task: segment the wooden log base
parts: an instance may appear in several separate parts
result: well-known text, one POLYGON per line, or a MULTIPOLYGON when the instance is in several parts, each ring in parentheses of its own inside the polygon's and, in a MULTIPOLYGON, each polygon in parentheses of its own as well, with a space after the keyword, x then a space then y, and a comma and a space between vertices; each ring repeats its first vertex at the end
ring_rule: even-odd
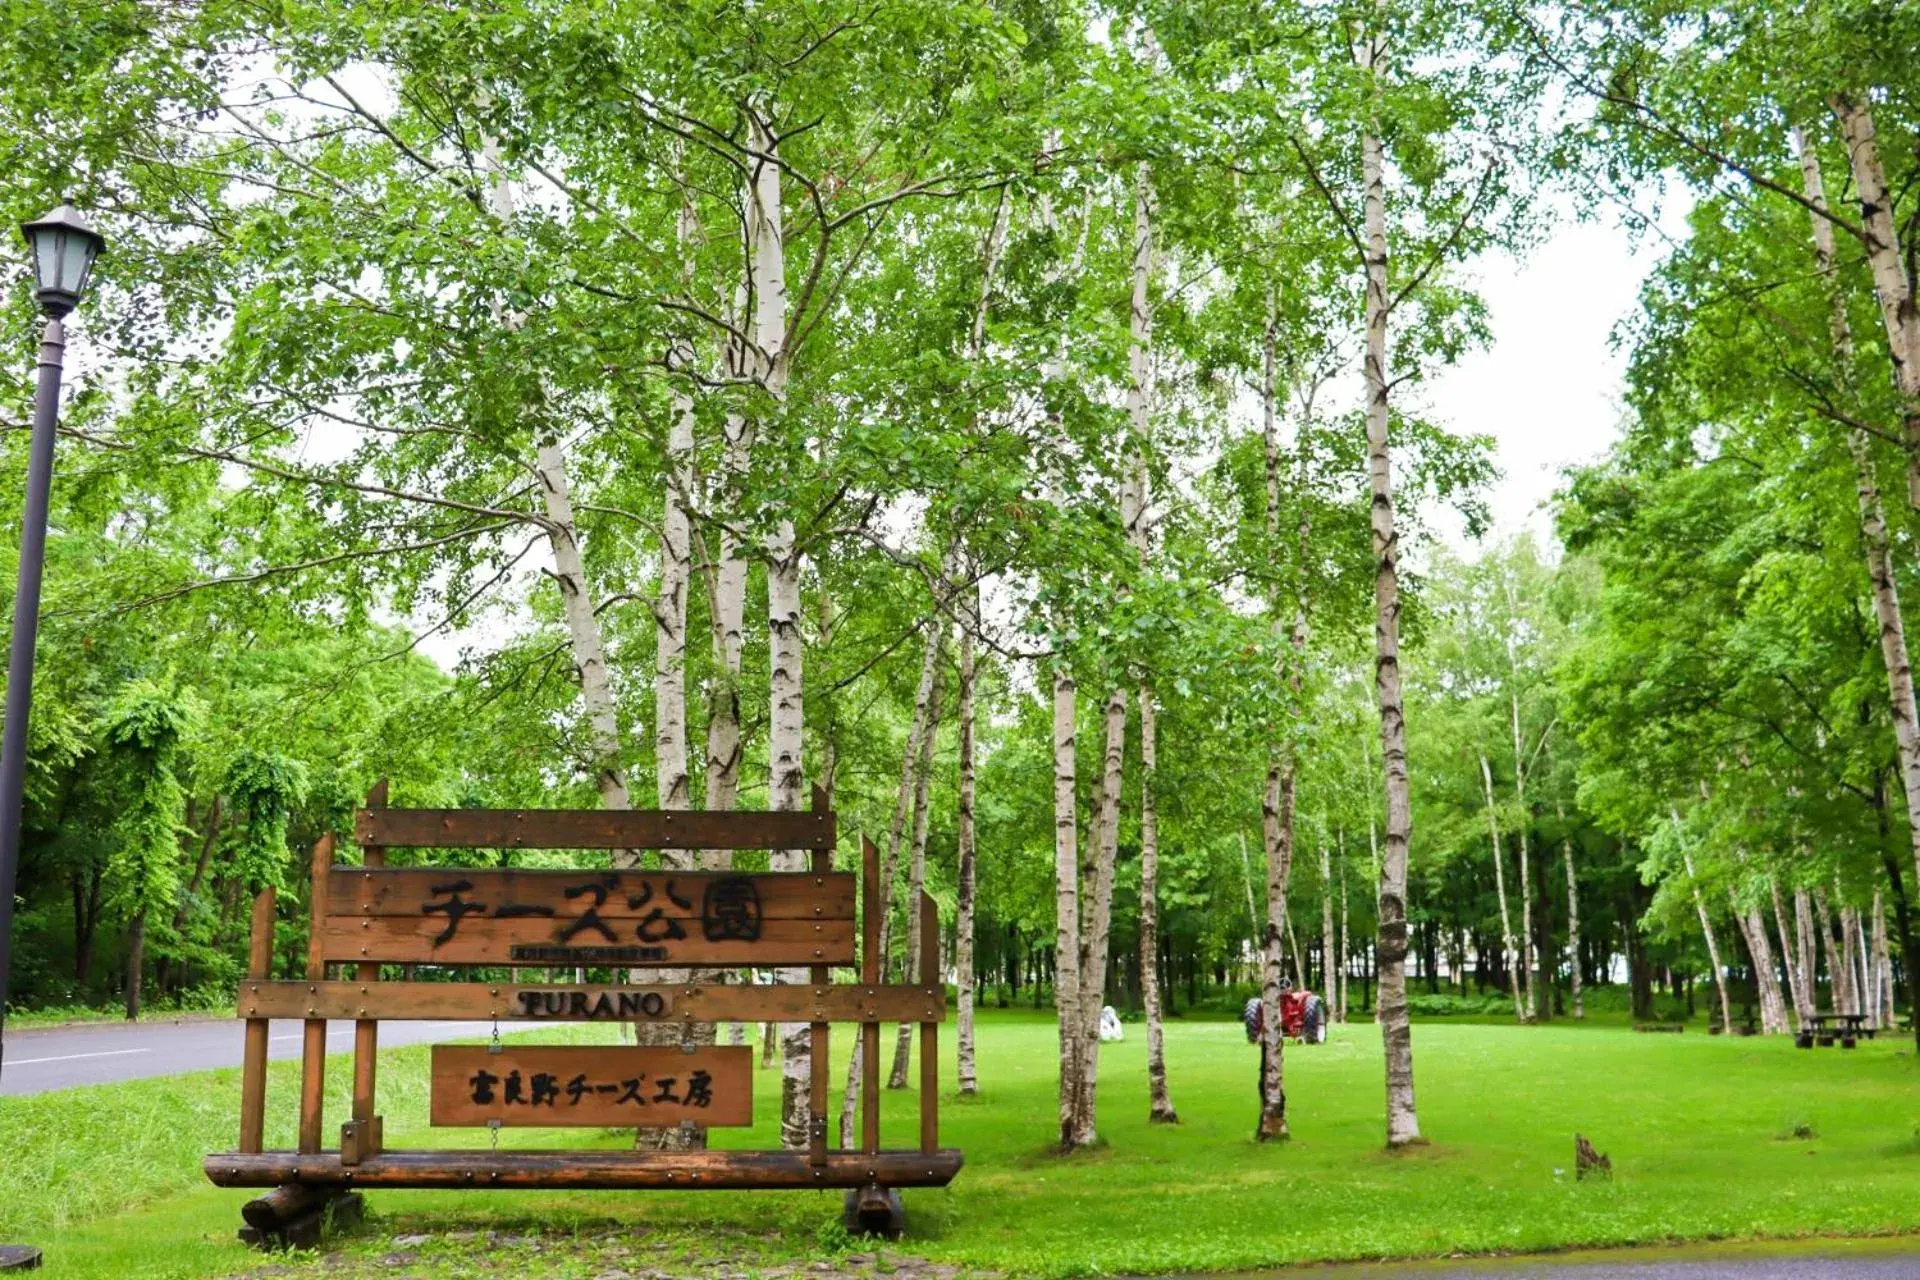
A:
POLYGON ((277 1230, 287 1223, 306 1216, 326 1201, 332 1193, 325 1188, 303 1185, 288 1184, 274 1186, 270 1191, 247 1202, 242 1208, 242 1216, 247 1225, 265 1231, 277 1230))
POLYGON ((895 1239, 905 1232, 904 1206, 897 1190, 871 1183, 846 1190, 842 1223, 849 1233, 895 1239))
POLYGON ((533 1151, 421 1150, 384 1152, 357 1165, 343 1165, 337 1152, 306 1154, 288 1151, 219 1154, 206 1157, 202 1167, 212 1183, 227 1187, 277 1187, 288 1184, 321 1189, 355 1187, 570 1189, 775 1189, 946 1186, 964 1163, 960 1150, 948 1148, 930 1153, 903 1151, 828 1153, 823 1164, 812 1164, 807 1151, 533 1151))
POLYGON ((17 1245, 0 1245, 0 1271, 11 1270, 27 1270, 38 1269, 42 1264, 42 1254, 40 1249, 31 1246, 17 1245))
MULTIPOLYGON (((329 1230, 350 1229, 360 1224, 364 1214, 364 1199, 357 1193, 336 1188, 281 1186, 275 1192, 286 1193, 274 1201, 272 1194, 258 1198, 242 1210, 249 1223, 238 1230, 238 1238, 245 1244, 266 1251, 316 1247, 329 1230), (274 1204, 272 1225, 255 1220, 255 1208, 272 1199, 274 1204), (277 1216, 280 1208, 295 1210, 290 1217, 277 1216)), ((258 1210, 258 1216, 263 1220, 269 1216, 268 1210, 258 1210)))

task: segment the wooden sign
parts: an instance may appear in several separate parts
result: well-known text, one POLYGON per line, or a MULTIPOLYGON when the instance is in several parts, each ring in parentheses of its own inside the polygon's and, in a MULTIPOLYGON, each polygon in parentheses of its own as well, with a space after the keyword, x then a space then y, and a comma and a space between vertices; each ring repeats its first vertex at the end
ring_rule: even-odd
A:
POLYGON ((495 1121, 508 1126, 561 1127, 672 1127, 688 1121, 701 1126, 746 1126, 752 1123, 752 1049, 745 1046, 707 1046, 689 1053, 676 1046, 509 1046, 496 1053, 484 1046, 436 1045, 432 1047, 430 1122, 435 1126, 485 1126, 495 1121))
POLYGON ((365 869, 329 876, 321 942, 328 959, 370 962, 644 967, 850 964, 854 957, 854 877, 847 873, 664 873, 417 868, 365 869))

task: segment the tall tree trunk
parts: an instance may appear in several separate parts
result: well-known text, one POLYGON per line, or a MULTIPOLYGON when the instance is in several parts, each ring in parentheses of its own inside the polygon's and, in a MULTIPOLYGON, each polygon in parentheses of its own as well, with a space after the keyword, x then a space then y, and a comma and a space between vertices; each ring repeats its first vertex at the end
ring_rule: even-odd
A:
MULTIPOLYGON (((551 553, 555 563, 554 578, 562 599, 576 675, 587 720, 586 757, 604 808, 617 811, 631 808, 628 788, 620 757, 620 735, 616 707, 608 676, 600 628, 589 593, 571 507, 564 446, 556 439, 544 442, 538 449, 537 474, 545 504, 551 553)), ((614 854, 616 867, 637 865, 637 854, 622 849, 614 854)))
MULTIPOLYGON (((1255 1136, 1257 1141, 1284 1140, 1290 1136, 1284 1082, 1284 1038, 1281 1009, 1291 872, 1294 850, 1297 774, 1296 727, 1289 722, 1269 767, 1262 802, 1262 831, 1267 870, 1267 909, 1264 933, 1261 1105, 1255 1136)), ((1278 549, 1280 504, 1278 419, 1279 399, 1277 346, 1278 314, 1276 291, 1268 286, 1263 341, 1263 440, 1266 468, 1266 530, 1269 546, 1278 549)), ((1289 719, 1299 714, 1298 653, 1305 645, 1304 614, 1295 610, 1300 626, 1289 634, 1289 650, 1297 656, 1284 675, 1289 697, 1289 719)), ((1282 612, 1277 598, 1271 604, 1277 630, 1282 612)), ((1304 606, 1304 582, 1299 595, 1304 606)))
MULTIPOLYGON (((978 1093, 975 1053, 974 1011, 976 978, 974 948, 976 875, 974 743, 975 735, 975 636, 980 627, 979 590, 971 565, 966 567, 967 586, 962 587, 959 654, 957 858, 956 954, 958 1091, 964 1096, 978 1093)), ((987 317, 995 278, 1010 224, 1011 184, 1002 187, 983 257, 982 283, 969 340, 969 356, 977 363, 984 353, 987 317)))
POLYGON ((1760 1019, 1763 1035, 1788 1034, 1789 1028, 1785 1001, 1782 994, 1765 922, 1757 907, 1743 910, 1729 889, 1729 901, 1736 920, 1745 938, 1753 970, 1756 994, 1760 1007, 1760 1019))
MULTIPOLYGON (((656 779, 657 802, 662 810, 684 810, 692 807, 687 715, 686 674, 688 598, 692 567, 692 527, 690 513, 694 481, 695 409, 692 393, 676 386, 671 406, 665 460, 666 480, 660 537, 660 576, 652 610, 657 630, 654 679, 656 779)), ((691 343, 683 339, 675 342, 671 353, 673 368, 689 376, 693 373, 695 354, 691 343)), ((685 251, 691 254, 691 209, 683 203, 680 240, 685 251)))
MULTIPOLYGON (((1697 878, 1690 855, 1685 857, 1685 867, 1691 886, 1699 921, 1704 935, 1720 1005, 1723 1033, 1730 1036, 1732 1032, 1731 1007, 1725 972, 1716 937, 1704 899, 1698 887, 1697 878)), ((1675 826, 1679 827, 1679 817, 1674 814, 1675 826)))
POLYGON ((1337 1008, 1333 992, 1335 959, 1335 946, 1331 854, 1323 835, 1320 848, 1321 896, 1321 936, 1322 966, 1321 983, 1324 1000, 1331 1015, 1337 1008))
POLYGON ((1817 1014, 1819 1010, 1817 951, 1818 944, 1810 894, 1805 887, 1795 887, 1795 898, 1797 929, 1796 944, 1797 956, 1808 995, 1810 1013, 1817 1014))
POLYGON ((1844 1014, 1857 1012, 1850 978, 1851 970, 1836 942, 1831 920, 1831 912, 1824 888, 1816 888, 1813 892, 1820 941, 1828 972, 1833 1012, 1844 1014))
POLYGON ((1556 802, 1556 815, 1563 831, 1563 856, 1567 889, 1568 911, 1568 926, 1569 982, 1572 1017, 1577 1020, 1584 1020, 1582 985, 1582 962, 1578 907, 1578 888, 1575 864, 1574 847, 1562 804, 1556 802))
POLYGON ((1255 1134, 1256 1141, 1286 1140, 1289 1136, 1283 1068, 1284 1040, 1281 1011, 1287 915, 1287 893, 1291 870, 1291 843, 1282 840, 1283 770, 1270 767, 1263 802, 1263 827, 1268 848, 1267 915, 1263 933, 1261 1107, 1255 1134))
MULTIPOLYGON (((1900 398, 1908 466, 1909 506, 1920 507, 1920 311, 1907 261, 1912 246, 1903 251, 1894 221, 1895 210, 1879 148, 1874 119, 1866 100, 1840 93, 1830 100, 1846 146, 1862 215, 1863 245, 1887 335, 1896 388, 1900 398)), ((1818 218, 1830 246, 1832 239, 1831 222, 1818 218)), ((1803 169, 1811 150, 1803 146, 1803 169)), ((1916 848, 1917 866, 1920 870, 1920 848, 1916 848)))
POLYGON ((974 742, 975 726, 975 633, 979 626, 978 587, 970 584, 962 591, 963 609, 959 627, 957 855, 956 947, 957 1025, 956 1047, 958 1092, 964 1096, 977 1094, 974 1015, 976 974, 974 940, 976 879, 974 742))
POLYGON ((1509 574, 1503 584, 1507 598, 1510 625, 1506 645, 1509 668, 1507 687, 1515 765, 1514 786, 1518 811, 1516 830, 1518 849, 1519 889, 1522 906, 1522 919, 1519 960, 1520 974, 1525 990, 1524 1000, 1531 1017, 1545 1014, 1542 1003, 1536 996, 1536 963, 1543 968, 1545 963, 1544 952, 1535 945, 1533 886, 1530 865, 1529 830, 1531 815, 1526 802, 1526 774, 1528 765, 1522 728, 1518 681, 1518 654, 1510 626, 1518 611, 1517 594, 1509 574))
POLYGON ((1348 959, 1350 955, 1351 941, 1344 831, 1341 827, 1338 831, 1340 879, 1340 914, 1337 982, 1336 1019, 1343 1024, 1348 1021, 1348 959))
POLYGON ((70 876, 73 899, 75 927, 74 971, 76 987, 84 994, 89 981, 101 908, 103 879, 101 866, 97 863, 83 876, 70 876))
MULTIPOLYGON (((692 510, 694 477, 695 407, 692 392, 678 383, 672 390, 664 464, 659 579, 652 605, 656 644, 653 684, 655 715, 656 801, 662 811, 688 810, 692 805, 686 686, 687 617, 693 558, 692 510)), ((658 1150, 704 1149, 708 1133, 702 1125, 682 1124, 672 1128, 642 1128, 636 1132, 636 1148, 658 1150)), ((656 1020, 637 1025, 636 1041, 649 1045, 687 1043, 710 1046, 716 1039, 712 1023, 691 1024, 682 1029, 656 1020)), ((676 234, 682 255, 682 285, 690 290, 698 228, 691 202, 682 197, 676 234)), ((726 971, 666 969, 633 976, 663 984, 724 982, 726 971)), ((689 379, 696 373, 693 342, 681 335, 669 347, 670 368, 689 379)), ((663 870, 691 870, 697 858, 685 850, 662 850, 659 856, 663 870)), ((716 867, 721 860, 710 852, 697 863, 716 867)))
POLYGON ((1382 1027, 1387 1091, 1387 1146, 1399 1147, 1421 1139, 1415 1099, 1411 1028, 1405 985, 1405 961, 1408 949, 1407 879, 1412 820, 1404 711, 1399 664, 1398 536, 1395 523, 1389 439, 1388 276, 1384 182, 1384 149, 1379 122, 1377 89, 1371 85, 1385 54, 1385 33, 1372 29, 1363 37, 1361 68, 1369 82, 1368 113, 1361 140, 1364 207, 1366 298, 1366 431, 1370 478, 1372 551, 1375 559, 1376 685, 1381 721, 1386 827, 1377 909, 1378 1015, 1382 1027))
MULTIPOLYGON (((878 924, 878 949, 883 977, 889 969, 892 947, 895 887, 902 845, 922 775, 926 741, 931 735, 931 707, 938 675, 939 655, 944 639, 945 606, 943 597, 933 603, 906 742, 903 751, 901 773, 886 846, 882 854, 877 897, 882 911, 878 924)), ((842 1148, 851 1148, 862 1079, 864 1050, 861 1038, 855 1037, 844 1090, 840 1124, 842 1148)))
MULTIPOLYGON (((923 948, 936 945, 937 940, 924 938, 921 932, 918 905, 925 882, 926 852, 929 821, 929 797, 934 749, 938 733, 942 684, 936 679, 930 694, 914 790, 914 814, 910 852, 906 918, 908 928, 903 981, 917 981, 923 948)), ((903 1089, 907 1087, 914 1024, 903 1023, 899 1026, 888 1089, 903 1089)))
MULTIPOLYGON (((1896 255, 1890 263, 1882 249, 1894 244, 1891 218, 1871 118, 1865 107, 1837 106, 1848 145, 1868 232, 1868 249, 1906 411, 1910 503, 1920 502, 1920 391, 1920 314, 1916 314, 1913 292, 1896 255)), ((1896 739, 1902 784, 1907 797, 1920 797, 1920 722, 1902 612, 1892 566, 1889 536, 1867 434, 1855 427, 1850 433, 1864 550, 1889 691, 1889 711, 1896 739)), ((1838 280, 1832 223, 1817 213, 1811 218, 1817 265, 1829 292, 1830 332, 1836 376, 1843 388, 1850 386, 1855 348, 1838 280)), ((1818 155, 1802 130, 1795 130, 1806 196, 1820 210, 1826 206, 1818 155)), ((1920 877, 1920 802, 1906 804, 1915 875, 1920 877)))
MULTIPOLYGON (((571 655, 586 721, 585 757, 604 808, 615 810, 631 808, 621 756, 618 715, 607 672, 603 641, 585 571, 569 491, 565 448, 559 437, 544 431, 536 456, 536 476, 541 488, 547 522, 545 526, 569 638, 571 655)), ((483 140, 483 154, 490 176, 488 201, 491 214, 503 227, 511 221, 514 212, 511 180, 499 161, 497 143, 483 140)), ((615 866, 638 864, 634 851, 620 850, 614 852, 615 866)), ((496 302, 494 312, 497 321, 511 326, 518 323, 496 302)))
POLYGON ((129 925, 124 998, 125 1016, 128 1021, 137 1020, 141 1011, 143 973, 147 918, 147 912, 144 907, 135 913, 129 925))
POLYGON ((1783 965, 1787 975, 1788 987, 1792 1002, 1796 1031, 1811 1027, 1810 1019, 1815 1011, 1810 979, 1803 966, 1802 958, 1797 952, 1796 945, 1776 879, 1768 877, 1775 923, 1781 942, 1783 965))
POLYGON ((1074 1145, 1089 1146, 1097 1141, 1097 1093, 1099 1054, 1098 1024, 1105 993, 1111 937, 1111 912, 1114 884, 1126 717, 1126 697, 1116 689, 1105 706, 1105 748, 1099 800, 1091 841, 1094 855, 1080 944, 1081 972, 1079 980, 1081 1053, 1079 1064, 1082 1076, 1076 1107, 1074 1145))
POLYGON ((1523 987, 1512 928, 1504 875, 1504 859, 1489 762, 1483 751, 1479 756, 1483 779, 1491 840, 1492 858, 1502 934, 1502 964, 1507 974, 1517 1019, 1523 1023, 1531 1021, 1523 992, 1523 987))
POLYGON ((1870 1014, 1870 980, 1867 970, 1864 938, 1858 908, 1848 905, 1842 907, 1839 912, 1841 925, 1840 941, 1849 973, 1849 984, 1854 995, 1852 1012, 1863 1015, 1870 1014))
POLYGON ((1895 1024, 1892 965, 1882 890, 1876 888, 1873 903, 1871 944, 1876 976, 1875 1025, 1882 1029, 1891 1029, 1895 1024))
POLYGON ((1149 1123, 1178 1123, 1178 1116, 1168 1093, 1164 1057, 1164 1029, 1161 1010, 1157 954, 1158 932, 1157 891, 1158 833, 1155 794, 1157 771, 1157 721, 1151 688, 1143 686, 1139 692, 1141 745, 1141 891, 1139 948, 1142 996, 1147 1025, 1147 1066, 1150 1098, 1149 1123))
POLYGON ((1516 768, 1515 789, 1519 815, 1516 827, 1519 879, 1518 889, 1522 908, 1522 918, 1518 958, 1520 983, 1524 988, 1523 1000, 1527 1011, 1526 1020, 1531 1020, 1540 1009, 1536 994, 1533 887, 1530 866, 1528 835, 1529 817, 1525 802, 1524 761, 1521 757, 1517 699, 1514 703, 1514 729, 1516 749, 1516 768))
MULTIPOLYGON (((786 811, 801 809, 804 791, 803 744, 803 659, 801 577, 802 554, 791 515, 783 513, 776 519, 764 550, 767 578, 769 651, 769 810, 786 811)), ((787 347, 788 299, 778 143, 759 103, 747 111, 749 137, 760 157, 752 164, 744 208, 753 316, 746 360, 749 371, 776 412, 785 404, 789 365, 787 347)), ((788 1150, 806 1146, 810 1137, 810 1030, 804 1022, 780 1024, 782 1072, 781 1137, 788 1150)), ((805 850, 774 850, 768 863, 773 871, 805 871, 810 861, 805 850)), ((777 983, 802 986, 810 979, 806 967, 786 967, 774 971, 777 983)))
MULTIPOLYGON (((1157 206, 1150 167, 1143 163, 1137 169, 1135 186, 1128 403, 1131 438, 1127 463, 1134 476, 1130 503, 1122 492, 1122 516, 1128 541, 1143 570, 1150 555, 1148 454, 1156 389, 1153 343, 1152 275, 1155 265, 1154 219, 1157 206)), ((1147 1025, 1147 1059, 1150 1123, 1177 1123, 1178 1117, 1168 1095, 1157 965, 1157 884, 1158 834, 1155 786, 1157 765, 1157 720, 1152 686, 1143 682, 1138 689, 1141 742, 1141 897, 1138 950, 1141 991, 1147 1025)))
POLYGON ((1079 968, 1080 938, 1079 861, 1077 843, 1077 687, 1063 660, 1053 675, 1053 734, 1056 912, 1054 980, 1056 1014, 1059 1032, 1060 1076, 1059 1111, 1061 1150, 1070 1151, 1077 1146, 1076 1125, 1082 1078, 1079 968))

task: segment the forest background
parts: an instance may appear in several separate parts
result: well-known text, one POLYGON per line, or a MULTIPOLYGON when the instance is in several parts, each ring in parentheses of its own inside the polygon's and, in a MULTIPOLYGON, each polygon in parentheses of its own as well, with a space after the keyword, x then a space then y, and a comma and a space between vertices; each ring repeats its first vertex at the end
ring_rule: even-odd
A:
MULTIPOLYGON (((894 900, 923 883, 942 905, 938 939, 898 912, 893 964, 935 945, 960 993, 962 1091, 992 1069, 969 1053, 973 1001, 1053 1003, 1060 1023, 1062 1145, 1096 1141, 1099 1006, 1142 1010, 1156 1115, 1175 1110, 1159 1047, 1167 1013, 1228 1012, 1293 980, 1383 1022, 1390 1145, 1417 1140, 1410 1014, 1666 1018, 1704 1004, 1719 1025, 1787 1033, 1828 1008, 1891 1024, 1916 972, 1920 737, 1904 634, 1920 499, 1919 12, 1891 2, 1563 8, 1506 3, 998 4, 281 3, 41 0, 0 17, 0 202, 23 219, 68 196, 111 241, 76 336, 49 554, 14 982, 15 1009, 221 1005, 238 982, 251 893, 280 886, 283 965, 296 963, 305 852, 383 777, 404 806, 798 807, 811 783, 881 845, 894 900), (1421 411, 1422 387, 1489 339, 1469 265, 1494 252, 1526 253, 1568 209, 1620 221, 1658 247, 1637 308, 1617 329, 1628 386, 1620 441, 1556 492, 1552 537, 1485 540, 1463 559, 1434 531, 1485 529, 1490 439, 1421 411)), ((24 406, 33 327, 24 279, 7 294, 11 403, 24 406)), ((1286 1133, 1283 1053, 1272 1043, 1261 1132, 1286 1133)), ((790 1080, 804 1074, 804 1034, 779 1047, 790 1080)))

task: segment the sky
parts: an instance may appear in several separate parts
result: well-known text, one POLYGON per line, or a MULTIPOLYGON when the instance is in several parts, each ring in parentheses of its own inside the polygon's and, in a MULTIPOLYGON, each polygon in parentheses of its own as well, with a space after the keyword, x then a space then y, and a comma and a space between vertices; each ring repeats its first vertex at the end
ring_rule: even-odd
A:
MULTIPOLYGON (((1564 222, 1520 260, 1504 253, 1479 259, 1467 274, 1489 305, 1492 342, 1431 381, 1423 396, 1435 417, 1456 431, 1491 434, 1496 442, 1495 461, 1502 474, 1488 496, 1497 537, 1531 529, 1544 539, 1552 527, 1542 504, 1556 491, 1562 467, 1595 459, 1617 438, 1623 410, 1623 359, 1608 344, 1614 326, 1633 311, 1641 283, 1659 259, 1658 240, 1640 243, 1612 222, 1564 222)), ((1473 548, 1458 517, 1435 515, 1434 526, 1454 548, 1470 554, 1473 548)))

